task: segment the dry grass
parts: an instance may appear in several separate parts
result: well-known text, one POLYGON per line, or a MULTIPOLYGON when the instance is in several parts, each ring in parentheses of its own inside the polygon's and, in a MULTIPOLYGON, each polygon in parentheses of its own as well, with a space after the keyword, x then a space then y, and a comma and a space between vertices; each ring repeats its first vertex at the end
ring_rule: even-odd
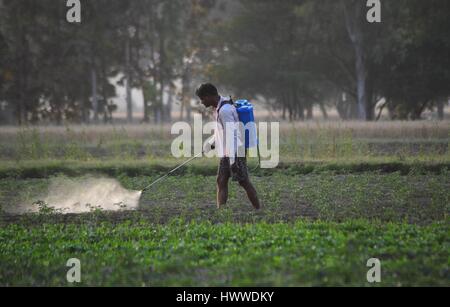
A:
POLYGON ((450 121, 420 121, 416 122, 396 121, 368 122, 359 122, 355 121, 341 122, 311 122, 283 123, 280 128, 280 134, 293 133, 315 135, 324 134, 340 136, 347 135, 355 138, 359 138, 409 139, 448 139, 450 136, 450 121))
MULTIPOLYGON (((419 121, 415 122, 393 121, 372 122, 340 121, 327 122, 321 121, 310 121, 293 123, 285 122, 281 122, 280 129, 281 137, 294 134, 303 135, 308 135, 349 136, 354 138, 417 139, 448 139, 450 136, 450 121, 419 121)), ((170 132, 171 124, 160 125, 148 124, 142 124, 140 125, 78 125, 54 126, 2 127, 0 131, 0 142, 10 142, 22 133, 38 132, 40 136, 53 140, 77 140, 91 142, 96 142, 101 139, 108 140, 116 138, 126 138, 134 140, 169 139, 173 138, 170 132)))
MULTIPOLYGON (((449 143, 450 135, 450 121, 384 122, 337 122, 311 121, 294 123, 284 122, 280 123, 280 162, 315 160, 339 161, 343 159, 362 160, 394 158, 402 163, 409 158, 419 158, 424 161, 447 161, 450 157, 449 143)), ((101 160, 138 160, 171 159, 171 142, 178 135, 171 135, 171 124, 161 125, 143 124, 139 125, 91 125, 11 127, 2 127, 0 131, 0 161, 8 161, 73 160, 78 161, 101 160)), ((261 140, 261 146, 265 146, 265 140, 261 140)))

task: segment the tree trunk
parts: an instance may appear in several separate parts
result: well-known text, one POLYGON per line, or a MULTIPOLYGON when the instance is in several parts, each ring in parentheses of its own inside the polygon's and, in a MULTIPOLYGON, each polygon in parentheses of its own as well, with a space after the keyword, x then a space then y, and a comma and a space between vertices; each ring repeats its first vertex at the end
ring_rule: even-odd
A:
MULTIPOLYGON (((88 122, 88 109, 87 107, 89 103, 89 97, 88 88, 84 86, 80 87, 80 93, 79 104, 80 108, 79 119, 83 124, 88 122)), ((86 72, 88 75, 88 68, 86 68, 86 72)))
POLYGON ((413 104, 418 106, 414 108, 411 113, 411 119, 414 120, 419 120, 422 118, 422 114, 425 110, 428 105, 428 102, 426 102, 422 104, 413 104))
POLYGON ((132 111, 132 107, 131 86, 131 77, 130 56, 130 42, 128 38, 127 37, 126 44, 126 70, 126 95, 127 115, 127 121, 128 123, 132 123, 133 118, 132 111))
POLYGON ((53 112, 55 113, 55 117, 56 125, 59 126, 62 124, 63 117, 62 114, 62 99, 59 93, 55 95, 53 103, 54 103, 55 110, 53 112))
POLYGON ((93 118, 94 124, 97 124, 98 122, 98 103, 97 84, 97 75, 94 66, 92 66, 91 71, 91 76, 92 96, 92 105, 94 114, 93 118))
POLYGON ((378 101, 374 94, 373 87, 371 80, 370 79, 367 81, 366 92, 366 104, 366 120, 370 121, 374 121, 375 119, 375 108, 378 101))
POLYGON ((22 125, 26 123, 26 104, 25 102, 27 90, 28 62, 30 54, 29 53, 29 46, 25 30, 22 26, 22 33, 21 37, 23 49, 22 48, 20 71, 19 80, 18 107, 16 113, 18 125, 22 125))
POLYGON ((148 101, 146 99, 146 95, 144 94, 142 95, 143 99, 143 112, 144 110, 143 121, 145 123, 149 123, 149 110, 148 101))
POLYGON ((186 119, 189 123, 191 121, 192 115, 192 111, 190 103, 190 100, 187 100, 186 109, 186 119))
POLYGON ((101 95, 103 99, 102 107, 101 111, 103 114, 103 123, 106 124, 112 120, 112 117, 109 110, 108 103, 108 99, 106 91, 108 84, 107 80, 107 76, 105 72, 104 63, 102 63, 101 78, 101 84, 102 82, 101 91, 101 95))
POLYGON ((308 105, 307 110, 307 120, 313 120, 313 107, 312 105, 308 105))
POLYGON ((437 105, 437 110, 438 120, 442 121, 443 119, 444 121, 444 111, 445 99, 439 99, 437 105))
POLYGON ((182 83, 181 104, 181 109, 180 120, 183 120, 184 114, 184 110, 186 110, 186 119, 189 123, 191 120, 191 106, 190 102, 191 82, 191 69, 190 67, 186 67, 182 78, 182 83))
POLYGON ((165 120, 170 123, 172 120, 171 114, 172 112, 172 107, 174 90, 171 84, 170 86, 169 84, 168 97, 166 109, 166 116, 165 120))
POLYGON ((362 12, 361 8, 357 2, 351 2, 348 8, 348 2, 343 2, 343 6, 345 15, 346 26, 348 34, 353 46, 355 55, 355 70, 356 80, 357 96, 358 118, 360 120, 366 120, 367 94, 366 89, 367 73, 364 56, 363 37, 359 22, 358 21, 362 12))
POLYGON ((367 105, 366 86, 366 76, 362 52, 361 48, 359 46, 355 48, 355 53, 357 58, 356 61, 357 88, 357 94, 358 116, 358 120, 366 120, 367 118, 366 109, 367 105))
POLYGON ((302 121, 306 120, 305 119, 305 109, 303 105, 304 104, 298 103, 297 107, 297 111, 298 113, 297 118, 301 120, 302 121))
POLYGON ((319 105, 324 119, 327 120, 328 118, 328 114, 326 109, 324 105, 322 104, 324 103, 320 103, 319 105))
POLYGON ((339 116, 342 120, 347 120, 347 113, 344 106, 344 102, 342 98, 343 96, 343 94, 339 93, 336 98, 335 102, 335 106, 339 116))
POLYGON ((397 119, 398 114, 397 114, 395 106, 395 100, 394 102, 390 100, 389 100, 387 104, 388 111, 389 117, 390 120, 394 120, 397 119))
POLYGON ((158 112, 161 113, 158 115, 160 119, 159 119, 158 123, 160 123, 162 118, 163 121, 165 117, 164 106, 164 98, 165 80, 164 71, 165 61, 165 57, 163 28, 161 27, 160 26, 159 33, 159 57, 160 55, 159 71, 160 93, 159 92, 160 100, 159 108, 158 112))

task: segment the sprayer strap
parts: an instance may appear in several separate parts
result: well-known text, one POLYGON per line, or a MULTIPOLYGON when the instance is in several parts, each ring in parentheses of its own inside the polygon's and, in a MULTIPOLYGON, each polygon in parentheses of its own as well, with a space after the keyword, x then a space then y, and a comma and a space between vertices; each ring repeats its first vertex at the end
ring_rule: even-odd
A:
POLYGON ((233 106, 234 106, 234 103, 231 96, 230 95, 230 100, 222 101, 220 106, 219 107, 217 111, 217 121, 219 121, 219 115, 220 111, 224 105, 229 104, 233 106))

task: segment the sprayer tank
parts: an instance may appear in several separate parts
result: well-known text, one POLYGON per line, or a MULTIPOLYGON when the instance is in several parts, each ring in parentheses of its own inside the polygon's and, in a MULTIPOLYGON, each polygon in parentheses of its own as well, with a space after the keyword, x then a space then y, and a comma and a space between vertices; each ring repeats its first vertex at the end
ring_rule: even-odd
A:
POLYGON ((245 148, 247 149, 256 147, 258 143, 256 126, 254 114, 254 109, 252 104, 247 100, 239 100, 235 102, 235 103, 240 122, 244 125, 245 131, 245 148))

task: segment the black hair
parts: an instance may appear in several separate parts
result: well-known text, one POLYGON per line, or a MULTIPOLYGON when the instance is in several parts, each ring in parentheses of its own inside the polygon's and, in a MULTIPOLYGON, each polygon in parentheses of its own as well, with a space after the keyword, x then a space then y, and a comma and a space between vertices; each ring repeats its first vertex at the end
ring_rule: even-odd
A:
POLYGON ((202 84, 196 91, 196 95, 200 98, 202 98, 208 96, 218 96, 218 91, 216 87, 213 84, 209 83, 205 83, 207 84, 202 84))

